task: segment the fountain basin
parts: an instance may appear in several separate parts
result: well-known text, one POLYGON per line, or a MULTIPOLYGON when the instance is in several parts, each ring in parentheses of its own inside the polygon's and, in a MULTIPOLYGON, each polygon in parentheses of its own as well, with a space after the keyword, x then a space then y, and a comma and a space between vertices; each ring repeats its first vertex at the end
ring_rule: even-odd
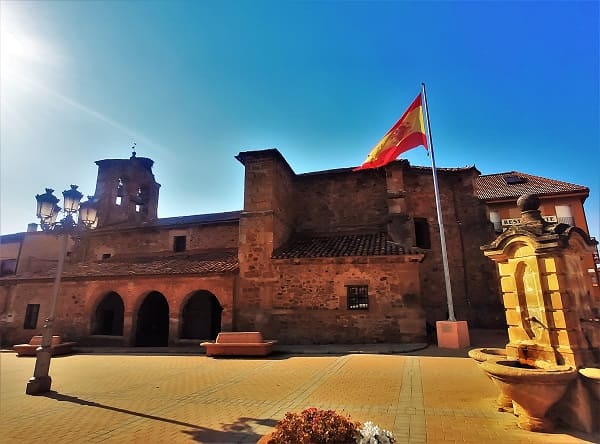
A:
MULTIPOLYGON (((475 360, 480 368, 482 363, 489 360, 495 360, 506 359, 507 353, 505 348, 476 348, 468 351, 468 356, 475 360)), ((512 399, 506 397, 504 393, 501 390, 496 400, 496 402, 498 411, 509 412, 513 413, 512 399)), ((489 379, 493 379, 486 373, 489 379)))
POLYGON ((590 392, 596 400, 600 401, 600 368, 579 368, 579 373, 582 377, 585 386, 590 392))
POLYGON ((479 363, 489 360, 494 360, 505 359, 507 355, 506 348, 476 348, 469 351, 467 355, 479 363))
POLYGON ((577 370, 567 366, 549 366, 542 368, 520 363, 518 360, 503 359, 505 360, 487 360, 482 363, 482 368, 488 375, 501 391, 504 397, 512 399, 514 409, 518 417, 518 426, 525 430, 541 432, 551 432, 554 427, 554 422, 546 416, 549 409, 565 395, 568 385, 577 378, 577 370))
POLYGON ((583 385, 587 391, 591 394, 591 403, 592 409, 591 416, 591 428, 596 431, 600 431, 600 417, 598 417, 598 409, 600 409, 600 368, 581 368, 579 371, 583 385))

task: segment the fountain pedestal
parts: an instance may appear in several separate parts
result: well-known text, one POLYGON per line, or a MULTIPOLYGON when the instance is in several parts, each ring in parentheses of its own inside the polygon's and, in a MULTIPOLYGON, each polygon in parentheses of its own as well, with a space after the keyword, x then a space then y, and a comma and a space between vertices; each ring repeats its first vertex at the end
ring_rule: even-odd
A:
POLYGON ((582 266, 585 255, 591 254, 597 243, 579 228, 562 224, 550 224, 541 217, 539 197, 525 194, 516 201, 521 210, 521 223, 506 230, 491 243, 481 247, 483 253, 497 264, 508 329, 509 342, 506 347, 507 360, 486 360, 481 367, 500 389, 503 402, 510 397, 520 427, 531 431, 551 431, 555 417, 572 427, 588 432, 600 426, 590 419, 599 416, 598 407, 590 393, 594 391, 580 382, 587 376, 578 374, 577 369, 583 367, 598 368, 600 364, 596 358, 600 353, 600 318, 600 302, 591 298, 593 293, 582 266))

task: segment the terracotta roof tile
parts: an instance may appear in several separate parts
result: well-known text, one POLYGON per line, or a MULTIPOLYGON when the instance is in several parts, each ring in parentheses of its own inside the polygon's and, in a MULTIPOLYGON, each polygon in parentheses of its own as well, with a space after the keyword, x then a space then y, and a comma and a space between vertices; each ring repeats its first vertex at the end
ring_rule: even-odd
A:
POLYGON ((394 242, 390 241, 386 233, 375 233, 372 234, 340 235, 293 239, 289 244, 275 251, 272 257, 277 259, 343 257, 348 256, 381 256, 400 255, 416 253, 417 249, 408 251, 394 242))
POLYGON ((109 260, 97 262, 73 264, 65 270, 65 276, 94 275, 104 276, 133 275, 190 274, 223 273, 238 270, 237 252, 229 251, 230 252, 207 253, 182 256, 174 256, 151 258, 130 259, 126 261, 109 260))
POLYGON ((583 186, 542 177, 519 172, 513 171, 508 172, 477 176, 475 183, 475 192, 477 197, 482 200, 506 199, 511 198, 515 199, 524 194, 530 194, 547 195, 563 193, 589 193, 589 188, 583 186), (516 183, 507 183, 507 177, 509 182, 511 177, 516 177, 512 180, 516 183))
MULTIPOLYGON (((223 273, 237 271, 239 267, 237 255, 237 251, 223 251, 219 252, 201 253, 186 255, 156 257, 122 258, 115 257, 107 260, 83 263, 65 264, 64 277, 104 276, 108 277, 117 276, 125 276, 199 274, 223 273)), ((33 278, 48 278, 54 276, 56 268, 52 267, 42 272, 28 273, 23 273, 15 277, 24 279, 33 278)))

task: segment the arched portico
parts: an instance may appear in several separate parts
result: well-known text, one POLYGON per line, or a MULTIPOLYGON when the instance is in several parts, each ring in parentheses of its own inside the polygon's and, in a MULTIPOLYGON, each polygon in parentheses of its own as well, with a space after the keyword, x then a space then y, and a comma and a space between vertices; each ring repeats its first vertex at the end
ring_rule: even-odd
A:
POLYGON ((91 327, 91 334, 96 335, 123 336, 124 314, 124 306, 122 298, 118 293, 111 291, 101 299, 93 313, 91 327))
POLYGON ((183 307, 181 314, 181 318, 180 339, 215 339, 217 335, 221 330, 221 315, 223 308, 215 295, 208 291, 204 290, 200 290, 192 293, 187 300, 183 307))
POLYGON ((169 338, 169 304, 161 292, 153 291, 148 294, 143 301, 138 311, 135 332, 135 346, 167 346, 169 338))

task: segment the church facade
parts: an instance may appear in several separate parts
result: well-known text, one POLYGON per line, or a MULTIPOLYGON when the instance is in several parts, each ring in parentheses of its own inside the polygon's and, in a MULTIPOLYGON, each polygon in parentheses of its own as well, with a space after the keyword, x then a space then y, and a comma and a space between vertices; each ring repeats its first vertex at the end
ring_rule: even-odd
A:
MULTIPOLYGON (((54 333, 82 343, 101 345, 155 346, 187 344, 215 338, 219 331, 261 331, 265 337, 296 344, 394 342, 425 341, 428 327, 448 316, 431 168, 411 166, 406 160, 396 161, 381 169, 357 171, 346 169, 296 174, 278 150, 244 151, 235 157, 245 167, 244 206, 242 211, 166 218, 157 218, 160 185, 155 180, 150 159, 139 157, 99 160, 95 198, 98 208, 97 228, 71 238, 61 282, 54 333)), ((485 200, 477 196, 479 172, 475 167, 438 169, 438 173, 456 317, 478 328, 503 326, 504 316, 494 267, 478 248, 496 237, 485 200)), ((59 238, 48 232, 31 231, 2 237, 0 291, 0 339, 5 345, 25 341, 42 332, 43 320, 49 312, 52 284, 55 275, 59 238)))

